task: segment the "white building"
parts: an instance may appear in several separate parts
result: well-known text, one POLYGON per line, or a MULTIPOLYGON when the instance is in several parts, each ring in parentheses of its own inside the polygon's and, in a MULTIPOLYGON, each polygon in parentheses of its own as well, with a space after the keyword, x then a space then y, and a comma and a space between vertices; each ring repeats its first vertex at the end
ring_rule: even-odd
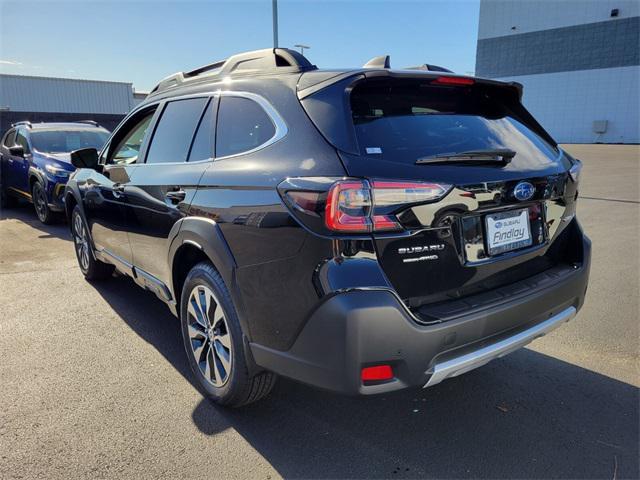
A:
POLYGON ((110 129, 114 128, 120 121, 140 100, 135 94, 131 83, 75 79, 0 74, 0 134, 9 128, 10 124, 18 121, 27 120, 34 122, 53 122, 83 120, 93 120, 110 129))
POLYGON ((557 141, 564 143, 640 143, 640 1, 634 0, 481 0, 476 63, 476 75, 501 80, 516 81, 524 85, 524 104, 557 141))

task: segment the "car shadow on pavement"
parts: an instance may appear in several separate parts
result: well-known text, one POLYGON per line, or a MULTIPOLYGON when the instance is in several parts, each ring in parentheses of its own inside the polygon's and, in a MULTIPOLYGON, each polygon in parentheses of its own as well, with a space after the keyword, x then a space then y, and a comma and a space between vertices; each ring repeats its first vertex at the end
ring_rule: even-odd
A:
POLYGON ((17 205, 10 208, 0 208, 0 220, 17 220, 34 228, 42 232, 37 237, 42 239, 51 238, 57 238, 70 241, 71 237, 67 223, 63 213, 57 215, 57 222, 50 225, 46 225, 40 222, 34 210, 33 205, 25 201, 20 201, 17 205))
MULTIPOLYGON (((406 478, 427 477, 450 478, 639 478, 639 389, 633 386, 525 348, 479 369, 426 390, 414 389, 381 396, 355 398, 339 396, 281 378, 270 396, 258 403, 236 410, 223 409, 203 399, 190 415, 197 428, 206 435, 215 435, 230 428, 235 430, 285 478, 406 478)), ((179 324, 164 305, 150 293, 142 293, 128 278, 118 278, 94 286, 133 330, 162 354, 185 379, 194 385, 181 341, 179 324)))

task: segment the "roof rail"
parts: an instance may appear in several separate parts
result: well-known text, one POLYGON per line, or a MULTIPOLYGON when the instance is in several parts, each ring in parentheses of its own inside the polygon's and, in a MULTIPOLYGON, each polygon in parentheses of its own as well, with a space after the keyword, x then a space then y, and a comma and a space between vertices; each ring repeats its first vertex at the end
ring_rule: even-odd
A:
POLYGON ((26 120, 27 121, 20 121, 12 124, 11 127, 15 127, 23 125, 26 126, 31 127, 32 125, 30 121, 26 120))
POLYGON ((418 65, 420 66, 409 67, 406 69, 411 70, 415 70, 432 71, 439 72, 454 73, 454 72, 446 68, 440 66, 429 64, 418 65))
POLYGON ((222 77, 231 75, 235 76, 268 73, 275 73, 300 72, 318 69, 313 65, 303 55, 293 50, 282 48, 270 48, 242 53, 234 55, 225 60, 218 61, 198 68, 188 72, 178 72, 163 79, 152 89, 149 95, 153 95, 205 74, 222 77))
POLYGON ((379 68, 390 69, 390 55, 384 55, 378 56, 373 58, 366 63, 362 68, 374 68, 381 69, 379 68))
POLYGON ((73 122, 76 123, 88 124, 98 127, 96 126, 101 126, 95 121, 91 120, 77 120, 73 122))

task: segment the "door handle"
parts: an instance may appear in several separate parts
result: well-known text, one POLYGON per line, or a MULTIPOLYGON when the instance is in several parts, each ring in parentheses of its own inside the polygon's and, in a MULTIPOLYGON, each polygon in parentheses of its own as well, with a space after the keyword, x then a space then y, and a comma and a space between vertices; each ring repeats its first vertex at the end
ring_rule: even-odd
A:
POLYGON ((116 198, 121 198, 124 194, 125 186, 122 184, 115 183, 112 187, 113 196, 116 198))
POLYGON ((174 190, 168 191, 165 196, 166 199, 172 203, 176 204, 182 202, 186 197, 186 192, 178 187, 174 190))

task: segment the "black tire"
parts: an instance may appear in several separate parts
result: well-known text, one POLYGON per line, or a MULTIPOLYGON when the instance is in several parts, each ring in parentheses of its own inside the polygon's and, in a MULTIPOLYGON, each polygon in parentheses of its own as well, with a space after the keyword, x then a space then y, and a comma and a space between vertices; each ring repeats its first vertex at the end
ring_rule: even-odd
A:
POLYGON ((83 217, 79 206, 77 204, 72 211, 71 222, 70 226, 74 244, 74 248, 80 269, 86 279, 90 281, 107 279, 113 275, 115 266, 99 261, 94 257, 92 243, 86 223, 83 217))
POLYGON ((43 224, 48 225, 52 224, 56 221, 55 213, 49 208, 45 190, 40 181, 34 181, 32 188, 32 200, 37 217, 43 224))
POLYGON ((274 373, 263 371, 253 376, 249 374, 245 354, 242 328, 239 322, 236 310, 222 278, 210 262, 201 262, 192 268, 187 277, 183 286, 180 304, 180 315, 183 340, 188 360, 199 387, 206 397, 218 404, 230 407, 240 407, 254 402, 266 396, 272 389, 277 379, 274 373), (196 303, 190 305, 192 297, 196 303))

